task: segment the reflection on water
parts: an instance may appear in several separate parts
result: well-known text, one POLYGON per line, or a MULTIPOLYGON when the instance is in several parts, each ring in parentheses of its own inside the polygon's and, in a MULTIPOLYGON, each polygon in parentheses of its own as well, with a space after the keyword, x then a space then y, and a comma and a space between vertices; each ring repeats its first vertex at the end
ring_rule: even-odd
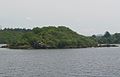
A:
POLYGON ((20 50, 4 49, 0 49, 0 77, 120 77, 120 48, 87 48, 85 49, 63 49, 39 50, 20 50))

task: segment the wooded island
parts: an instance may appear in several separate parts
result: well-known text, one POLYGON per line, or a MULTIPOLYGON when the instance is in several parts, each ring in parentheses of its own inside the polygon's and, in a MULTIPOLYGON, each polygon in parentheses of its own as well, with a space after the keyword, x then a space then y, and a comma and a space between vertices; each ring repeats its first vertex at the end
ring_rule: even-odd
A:
POLYGON ((99 43, 100 44, 114 44, 112 43, 119 44, 120 42, 120 33, 117 33, 112 35, 108 32, 104 33, 106 34, 102 36, 95 36, 97 35, 89 36, 84 36, 77 33, 73 31, 67 27, 63 26, 53 27, 55 26, 51 26, 47 27, 43 27, 41 28, 37 27, 32 29, 23 29, 17 28, 13 29, 7 28, 0 30, 0 43, 2 44, 6 44, 8 45, 3 47, 6 47, 14 49, 53 49, 60 48, 58 49, 65 48, 80 48, 93 47, 97 47, 99 43))

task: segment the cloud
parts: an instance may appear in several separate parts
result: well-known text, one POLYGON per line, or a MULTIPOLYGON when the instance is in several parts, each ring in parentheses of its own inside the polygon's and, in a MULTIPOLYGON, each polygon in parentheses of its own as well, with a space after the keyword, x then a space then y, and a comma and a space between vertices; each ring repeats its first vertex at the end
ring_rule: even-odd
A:
POLYGON ((28 21, 32 21, 32 19, 33 18, 29 17, 24 18, 28 21))

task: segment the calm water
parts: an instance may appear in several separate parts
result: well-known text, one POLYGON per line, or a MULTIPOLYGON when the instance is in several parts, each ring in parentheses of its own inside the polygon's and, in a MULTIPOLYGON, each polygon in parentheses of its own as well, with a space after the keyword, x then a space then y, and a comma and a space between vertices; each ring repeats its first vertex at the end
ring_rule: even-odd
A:
POLYGON ((39 50, 20 50, 4 49, 0 49, 0 77, 120 77, 120 48, 87 48, 85 49, 63 49, 39 50))

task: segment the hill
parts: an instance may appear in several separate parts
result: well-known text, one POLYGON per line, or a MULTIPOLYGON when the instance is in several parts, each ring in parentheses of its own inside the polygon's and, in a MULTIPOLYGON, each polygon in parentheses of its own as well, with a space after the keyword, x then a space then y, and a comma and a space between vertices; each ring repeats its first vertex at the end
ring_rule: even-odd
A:
POLYGON ((17 31, 13 29, 14 30, 4 30, 0 31, 0 43, 7 43, 9 48, 33 48, 37 49, 50 48, 83 48, 97 46, 97 42, 92 38, 81 35, 80 35, 77 33, 66 27, 62 26, 57 27, 51 26, 47 27, 39 28, 38 27, 34 28, 31 30, 17 30, 17 31))

